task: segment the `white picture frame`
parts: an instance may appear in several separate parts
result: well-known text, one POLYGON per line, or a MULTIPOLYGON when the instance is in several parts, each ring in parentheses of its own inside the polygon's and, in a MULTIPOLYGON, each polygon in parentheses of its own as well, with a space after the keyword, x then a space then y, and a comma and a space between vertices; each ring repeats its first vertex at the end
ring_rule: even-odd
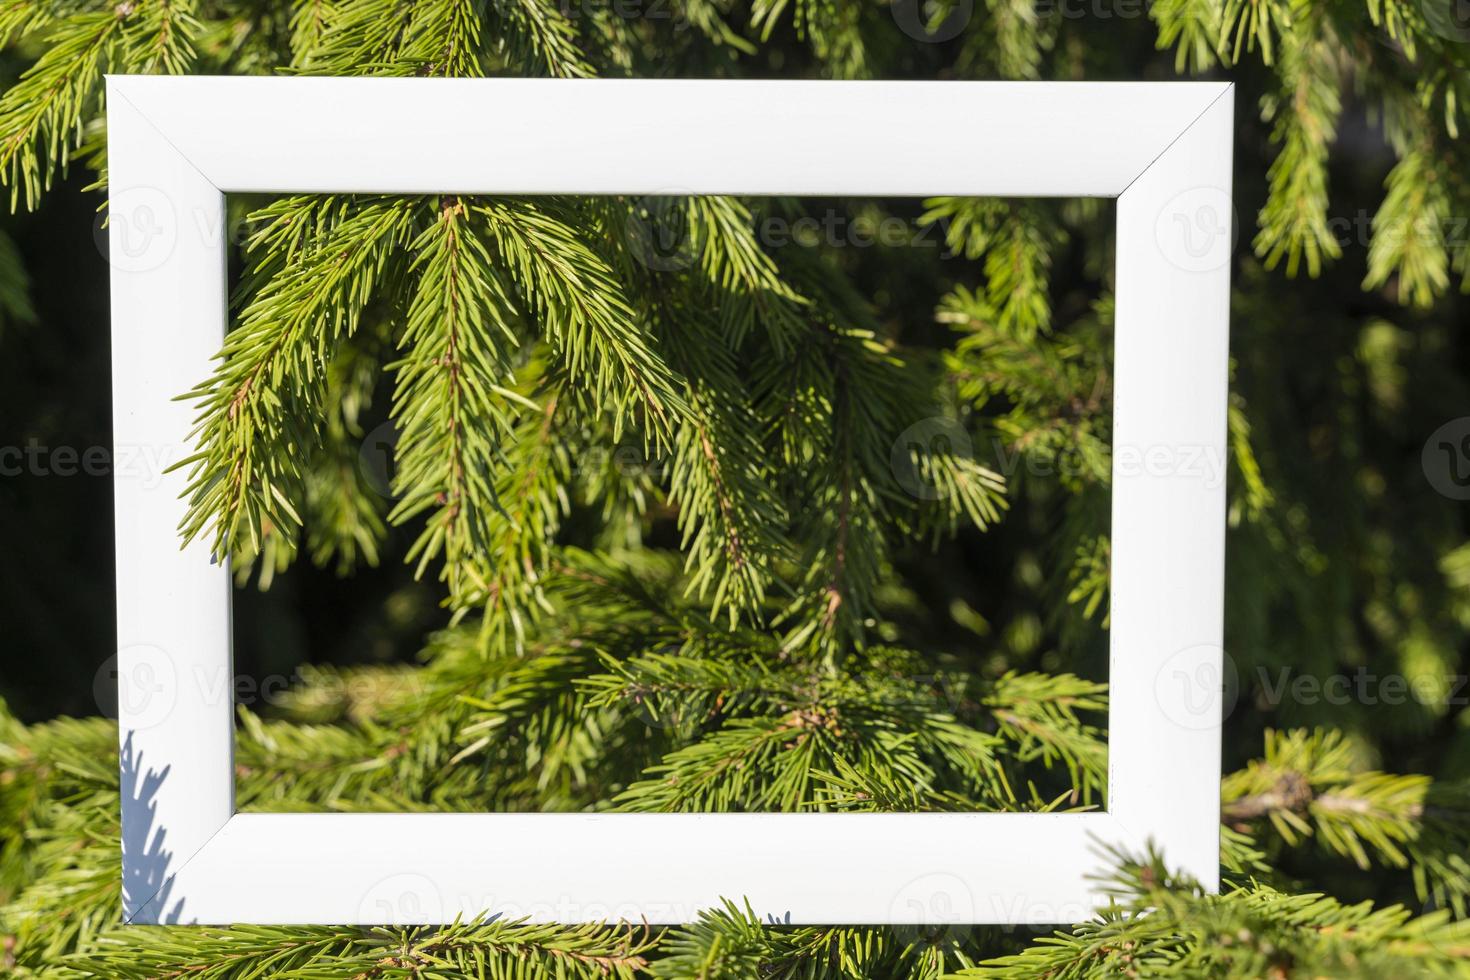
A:
POLYGON ((781 923, 1048 923, 1080 921, 1105 903, 1094 876, 1106 870, 1108 846, 1139 852, 1151 842, 1171 866, 1217 888, 1233 87, 1225 83, 1058 83, 113 77, 107 80, 120 738, 123 746, 123 865, 125 917, 132 923, 438 923, 488 914, 544 921, 684 922, 728 896, 781 923), (231 577, 202 540, 180 548, 186 472, 164 468, 189 454, 194 406, 176 399, 208 375, 227 327, 225 194, 235 192, 1080 196, 1117 199, 1108 808, 1093 813, 711 814, 241 814, 234 808, 231 577))

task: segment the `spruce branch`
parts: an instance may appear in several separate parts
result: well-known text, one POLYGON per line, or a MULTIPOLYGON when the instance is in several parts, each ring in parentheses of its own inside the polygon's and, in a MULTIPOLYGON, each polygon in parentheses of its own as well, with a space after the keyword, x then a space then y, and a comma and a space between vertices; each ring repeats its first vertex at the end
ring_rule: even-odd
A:
POLYGON ((24 72, 19 82, 0 95, 0 179, 10 186, 10 206, 13 211, 23 193, 27 208, 34 208, 41 194, 50 187, 56 173, 66 167, 73 149, 79 143, 83 121, 99 104, 101 75, 114 63, 127 14, 109 10, 76 14, 61 20, 28 20, 23 23, 29 28, 44 23, 45 50, 37 61, 24 72))
POLYGON ((732 625, 740 615, 756 615, 774 578, 774 564, 788 548, 781 533, 789 521, 784 504, 768 484, 758 436, 760 427, 731 354, 696 310, 672 310, 661 333, 661 346, 673 365, 688 380, 687 413, 675 437, 669 497, 677 506, 689 593, 707 596, 713 614, 725 613, 732 625))
POLYGON ((332 563, 339 575, 350 574, 360 563, 376 567, 387 531, 381 488, 370 486, 362 459, 364 434, 362 422, 379 378, 379 354, 386 346, 386 324, 379 322, 376 329, 363 331, 343 344, 329 365, 325 401, 328 413, 322 432, 322 447, 307 472, 305 491, 306 543, 312 562, 320 568, 332 563))
POLYGON ((345 2, 334 1, 297 10, 295 39, 299 45, 293 56, 293 64, 307 74, 329 74, 405 76, 414 74, 420 65, 401 57, 408 40, 407 34, 415 4, 406 0, 356 0, 345 2))
POLYGON ((408 39, 400 56, 401 60, 416 65, 418 74, 451 77, 477 77, 485 74, 482 44, 482 18, 485 5, 474 0, 417 0, 407 29, 408 39))
POLYGON ((579 47, 579 35, 576 27, 561 7, 532 0, 506 0, 491 5, 498 29, 490 35, 497 38, 497 52, 505 63, 534 65, 542 73, 554 77, 592 77, 598 73, 579 47))
POLYGON ((1287 276, 1295 276, 1303 259, 1309 276, 1317 277, 1324 261, 1339 258, 1342 249, 1327 222, 1327 160, 1342 106, 1339 93, 1342 54, 1338 41, 1320 17, 1308 17, 1297 25, 1293 43, 1284 47, 1279 70, 1283 90, 1266 104, 1266 117, 1276 119, 1271 139, 1282 148, 1268 171, 1269 195, 1259 214, 1254 249, 1270 270, 1285 257, 1287 276))
POLYGON ((1438 911, 1417 918, 1399 905, 1376 909, 1368 902, 1350 906, 1316 893, 1291 895, 1258 883, 1232 886, 1218 896, 1202 894, 1192 882, 1171 874, 1155 854, 1125 862, 1112 886, 1119 902, 1094 921, 1044 939, 1020 953, 988 960, 976 968, 959 971, 958 977, 1027 978, 1049 976, 1077 978, 1130 977, 1284 977, 1297 975, 1365 978, 1396 975, 1464 977, 1464 958, 1470 951, 1470 927, 1438 911))
POLYGON ((1104 686, 1069 675, 1008 674, 996 681, 983 703, 994 713, 1000 736, 1015 745, 1014 755, 1023 764, 1036 760, 1048 768, 1057 763, 1066 767, 1076 796, 1086 804, 1101 798, 1107 784, 1107 744, 1102 729, 1083 721, 1079 712, 1105 712, 1104 686))
POLYGON ((838 78, 861 78, 868 74, 868 53, 861 27, 862 8, 823 0, 756 0, 751 6, 750 26, 760 34, 762 42, 769 41, 790 8, 793 29, 797 37, 811 44, 815 54, 838 78))
MULTIPOLYGON (((975 30, 967 32, 969 41, 959 61, 968 68, 994 65, 993 73, 1004 79, 1035 79, 1039 77, 1045 56, 1055 43, 1057 33, 1054 18, 1049 18, 1035 5, 1025 0, 993 0, 986 4, 990 17, 975 26, 975 30)), ((957 16, 963 8, 953 4, 937 6, 950 16, 957 16)), ((941 18, 931 18, 930 22, 936 30, 946 22, 941 18)))
POLYGON ((65 12, 63 8, 52 0, 14 0, 0 9, 0 49, 8 48, 16 40, 37 35, 60 14, 65 12))
POLYGON ((296 0, 290 22, 291 68, 306 74, 403 76, 450 76, 473 77, 483 75, 486 54, 482 40, 484 5, 468 0, 354 0, 350 3, 327 0, 296 0))
POLYGON ((988 306, 988 317, 998 329, 1027 343, 1039 333, 1051 329, 1051 309, 1048 291, 1052 249, 1064 242, 1064 234, 1048 212, 1032 204, 1012 205, 993 199, 961 198, 938 198, 925 201, 927 210, 920 219, 921 224, 942 226, 948 248, 972 261, 983 259, 986 279, 985 296, 988 306))
POLYGON ((140 0, 133 8, 133 15, 125 18, 122 39, 125 63, 130 72, 149 74, 183 74, 193 66, 196 57, 195 40, 204 28, 197 16, 198 6, 195 0, 140 0))
POLYGON ((186 927, 115 931, 102 938, 95 951, 75 958, 71 964, 81 975, 116 980, 153 980, 160 977, 197 977, 201 980, 234 980, 247 977, 275 977, 308 980, 349 977, 359 980, 468 976, 494 980, 522 980, 550 976, 572 980, 633 980, 647 964, 643 954, 652 946, 647 931, 625 926, 557 926, 499 920, 458 922, 441 928, 375 928, 367 930, 325 927, 290 928, 240 925, 227 931, 186 927))
MULTIPOLYGON (((554 381, 541 392, 536 411, 522 413, 520 423, 505 451, 506 463, 501 468, 496 490, 501 506, 487 516, 486 567, 479 572, 485 591, 474 600, 485 608, 485 627, 502 645, 513 635, 515 644, 523 646, 531 620, 548 606, 540 584, 552 565, 555 535, 570 506, 566 486, 573 476, 575 445, 565 423, 564 392, 554 381), (492 563, 489 556, 502 556, 492 563)), ((536 376, 536 365, 522 372, 523 380, 536 376)))
POLYGON ((960 340, 944 359, 959 398, 979 412, 996 403, 1002 411, 986 417, 995 439, 1005 450, 1036 461, 1039 469, 1055 473, 1074 493, 1111 479, 1111 435, 1107 421, 1112 399, 1112 380, 1106 345, 1111 340, 1101 303, 1093 316, 1062 335, 1022 337, 999 321, 988 299, 960 287, 943 300, 936 319, 960 331, 960 340))
POLYGON ((1277 46, 1286 42, 1289 35, 1305 5, 1289 0, 1268 0, 1264 2, 1249 0, 1225 0, 1222 15, 1221 50, 1229 52, 1229 64, 1240 63, 1242 50, 1253 52, 1259 47, 1260 57, 1265 64, 1273 65, 1277 46))
POLYGON ((626 426, 641 431, 653 446, 665 445, 683 408, 672 372, 652 345, 607 262, 584 243, 561 213, 523 200, 476 203, 474 211, 486 221, 485 231, 496 261, 509 269, 550 343, 564 363, 569 381, 586 389, 598 415, 607 414, 613 421, 615 439, 626 426))
POLYGON ((736 198, 706 195, 683 199, 691 227, 689 233, 699 245, 699 268, 711 284, 726 290, 768 295, 772 299, 782 299, 797 302, 799 297, 784 280, 776 263, 764 250, 757 234, 757 218, 746 204, 736 198))
POLYGON ((660 955, 650 962, 650 976, 668 979, 698 977, 708 980, 740 980, 755 976, 789 980, 823 977, 862 980, 880 976, 910 980, 937 980, 950 967, 972 965, 977 930, 942 928, 893 929, 845 926, 792 928, 763 923, 748 903, 741 904, 727 898, 721 906, 705 910, 695 922, 669 930, 660 945, 660 955))
POLYGON ((1160 50, 1175 49, 1175 71, 1181 73, 1200 73, 1214 67, 1216 61, 1223 58, 1222 43, 1224 10, 1220 0, 1162 0, 1149 6, 1149 15, 1158 26, 1156 48, 1160 50))
POLYGON ((519 409, 537 407, 514 393, 511 354, 521 342, 510 325, 515 315, 508 288, 494 264, 480 229, 473 223, 462 199, 444 199, 436 219, 411 245, 418 273, 399 345, 405 356, 397 364, 392 415, 400 434, 395 450, 394 491, 400 496, 388 519, 397 525, 432 510, 424 528, 406 556, 420 576, 429 563, 443 556, 444 576, 452 602, 486 588, 475 567, 489 560, 487 517, 500 507, 495 487, 501 442, 513 434, 519 409))
POLYGON ((264 225, 251 239, 258 258, 252 277, 259 285, 224 344, 215 373, 187 395, 199 408, 194 435, 199 451, 175 465, 188 468, 190 509, 180 529, 188 541, 211 532, 215 554, 224 556, 240 548, 258 552, 268 527, 293 528, 300 524, 299 510, 304 494, 299 460, 319 447, 320 402, 329 363, 341 338, 352 334, 377 289, 394 273, 393 260, 409 237, 418 206, 413 199, 290 198, 268 206, 255 217, 264 225))
POLYGON ((336 0, 293 0, 290 28, 289 46, 291 54, 290 67, 299 70, 305 69, 317 51, 328 30, 330 16, 336 0))
POLYGON ((177 74, 188 70, 195 61, 195 40, 202 30, 194 0, 133 0, 125 3, 9 4, 0 13, 0 46, 19 38, 34 37, 43 48, 38 59, 22 73, 21 79, 0 97, 0 182, 10 186, 10 205, 13 211, 23 195, 27 209, 34 208, 57 174, 65 171, 74 152, 82 145, 88 122, 102 108, 102 75, 109 71, 177 74))
POLYGON ((1364 771, 1352 766, 1353 746, 1336 731, 1267 732, 1264 758, 1225 778, 1222 787, 1222 819, 1230 826, 1245 831, 1264 824, 1286 847, 1314 837, 1322 848, 1367 870, 1376 862, 1393 868, 1410 868, 1419 899, 1453 907, 1462 918, 1470 902, 1470 864, 1464 856, 1470 841, 1470 791, 1454 783, 1436 784, 1427 776, 1364 771))
POLYGON ((1363 282, 1364 289, 1376 289, 1396 278, 1395 296, 1400 303, 1425 309, 1449 288, 1450 259, 1444 234, 1451 225, 1451 198, 1439 174, 1433 143, 1422 137, 1399 160, 1386 179, 1387 193, 1373 220, 1373 234, 1368 255, 1368 270, 1363 282))

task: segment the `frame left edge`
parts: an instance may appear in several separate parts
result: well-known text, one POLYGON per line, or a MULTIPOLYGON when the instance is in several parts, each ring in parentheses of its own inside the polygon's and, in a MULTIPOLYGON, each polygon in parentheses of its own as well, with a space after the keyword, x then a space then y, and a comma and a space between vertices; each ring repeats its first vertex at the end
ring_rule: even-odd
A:
POLYGON ((208 375, 225 331, 224 197, 128 100, 118 78, 107 78, 108 169, 108 259, 110 263, 118 691, 124 919, 138 924, 182 921, 188 914, 186 895, 174 893, 174 874, 229 820, 234 808, 230 605, 228 563, 211 561, 209 542, 196 541, 182 548, 159 548, 158 541, 175 541, 186 507, 187 472, 167 469, 188 456, 194 409, 176 399, 208 375))

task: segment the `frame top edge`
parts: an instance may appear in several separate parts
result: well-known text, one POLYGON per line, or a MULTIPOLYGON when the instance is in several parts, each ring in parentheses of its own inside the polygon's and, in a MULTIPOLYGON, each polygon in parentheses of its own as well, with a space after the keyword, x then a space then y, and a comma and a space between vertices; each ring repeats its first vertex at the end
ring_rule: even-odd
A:
POLYGON ((307 83, 316 84, 365 83, 380 86, 556 87, 561 88, 606 86, 633 87, 719 87, 738 88, 795 87, 932 88, 936 90, 1022 88, 1142 90, 1172 88, 1191 88, 1221 92, 1234 87, 1234 81, 1186 79, 1176 80, 947 80, 925 79, 722 79, 700 78, 534 78, 512 77, 394 77, 339 75, 236 75, 202 74, 166 75, 127 73, 103 73, 104 81, 132 85, 168 87, 202 83, 257 86, 307 83))

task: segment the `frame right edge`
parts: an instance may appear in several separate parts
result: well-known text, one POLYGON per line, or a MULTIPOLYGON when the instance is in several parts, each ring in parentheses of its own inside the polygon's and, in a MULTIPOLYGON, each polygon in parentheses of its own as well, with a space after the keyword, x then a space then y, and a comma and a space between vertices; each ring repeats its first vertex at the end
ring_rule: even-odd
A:
POLYGON ((1222 696, 1225 493, 1229 359, 1228 316, 1234 214, 1231 199, 1234 88, 1230 85, 1118 198, 1115 332, 1108 809, 1128 832, 1132 847, 1154 846, 1171 869, 1191 876, 1210 892, 1218 890, 1222 696))

